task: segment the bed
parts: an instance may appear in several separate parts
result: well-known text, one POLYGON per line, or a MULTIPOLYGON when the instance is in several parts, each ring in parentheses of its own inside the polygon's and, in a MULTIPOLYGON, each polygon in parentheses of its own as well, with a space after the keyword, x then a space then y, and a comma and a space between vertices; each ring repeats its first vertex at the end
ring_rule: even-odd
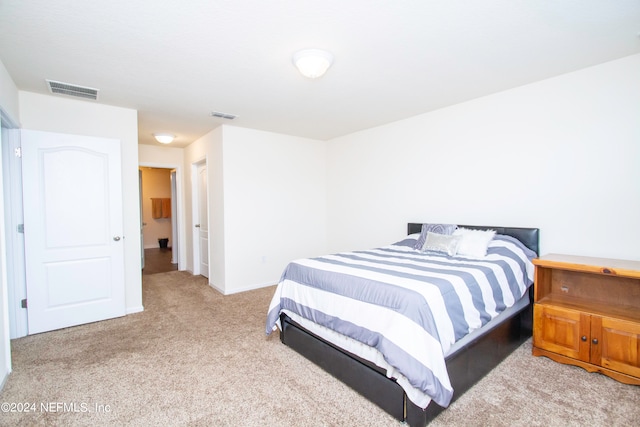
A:
POLYGON ((532 335, 532 289, 533 267, 529 260, 538 255, 539 229, 533 228, 457 225, 458 229, 483 231, 495 229, 496 235, 491 241, 486 260, 413 249, 417 239, 426 235, 422 223, 408 223, 408 239, 385 247, 339 254, 292 262, 285 271, 270 306, 266 328, 268 334, 278 326, 282 342, 344 382, 397 419, 413 426, 424 426, 532 335), (359 316, 369 316, 385 325, 394 325, 393 329, 380 333, 377 325, 360 326, 359 316), (379 287, 403 288, 389 300, 373 303, 382 293, 379 287), (423 302, 432 299, 451 300, 462 307, 460 314, 445 304, 423 302), (340 298, 350 305, 333 314, 320 305, 338 307, 340 298), (349 292, 362 292, 366 301, 355 301, 349 292), (429 276, 429 287, 416 282, 423 275, 429 276), (432 295, 432 287, 446 290, 441 297, 432 295), (317 287, 313 283, 314 277, 322 277, 325 282, 317 287), (464 308, 460 301, 468 299, 473 308, 464 308), (317 262, 327 265, 328 272, 319 269, 317 262), (455 276, 440 283, 440 276, 448 277, 449 273, 455 276), (329 294, 332 299, 316 304, 329 294), (498 288, 483 288, 489 282, 498 288), (504 284, 501 276, 510 276, 504 284), (390 274, 387 269, 399 270, 390 274), (366 291, 355 291, 363 286, 366 291), (497 260, 494 265, 488 258, 497 260))

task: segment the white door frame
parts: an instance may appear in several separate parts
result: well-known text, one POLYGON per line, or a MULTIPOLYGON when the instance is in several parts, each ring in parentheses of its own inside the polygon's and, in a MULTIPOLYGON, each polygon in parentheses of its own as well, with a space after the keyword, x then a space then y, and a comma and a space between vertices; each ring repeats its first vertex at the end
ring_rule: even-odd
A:
POLYGON ((178 226, 177 215, 176 215, 178 207, 177 198, 177 172, 175 168, 170 171, 171 189, 171 209, 173 213, 171 217, 172 234, 171 238, 172 246, 172 255, 171 264, 178 264, 178 257, 182 251, 184 253, 184 241, 179 240, 178 235, 178 226), (176 243, 174 249, 174 242, 176 243))
POLYGON ((11 339, 28 336, 28 321, 27 310, 21 307, 21 301, 27 298, 25 257, 24 246, 24 234, 17 231, 18 227, 23 224, 22 181, 21 158, 16 156, 15 150, 21 148, 20 135, 20 130, 16 128, 7 130, 6 127, 3 131, 2 151, 3 165, 5 226, 6 236, 6 251, 8 308, 10 335, 11 339))
MULTIPOLYGON (((174 234, 177 230, 177 239, 172 240, 172 249, 177 250, 178 256, 178 270, 186 270, 186 243, 185 233, 186 225, 185 223, 183 187, 183 169, 181 165, 149 162, 140 162, 139 167, 148 167, 175 170, 176 176, 176 211, 172 218, 175 216, 176 226, 172 226, 174 234)), ((141 249, 144 250, 144 244, 141 249)), ((172 201, 172 207, 174 202, 172 201)))
POLYGON ((139 198, 140 222, 140 239, 141 267, 143 271, 145 267, 144 242, 144 224, 145 226, 143 215, 142 184, 143 186, 142 177, 142 170, 138 169, 138 176, 139 198))
MULTIPOLYGON (((13 149, 7 147, 17 134, 17 139, 19 143, 19 132, 17 124, 10 119, 0 104, 0 154, 0 204, 0 331, 0 389, 5 385, 12 370, 11 343, 14 333, 15 320, 13 315, 15 311, 9 310, 14 304, 13 290, 18 288, 18 280, 10 281, 14 274, 22 277, 22 283, 26 282, 23 261, 21 269, 16 270, 13 265, 16 257, 10 249, 13 239, 9 236, 17 234, 17 229, 14 234, 10 229, 12 222, 12 213, 16 209, 10 209, 8 201, 13 186, 10 173, 5 166, 5 151, 13 155, 13 149)), ((27 335, 26 310, 21 310, 25 317, 24 321, 25 331, 21 336, 27 335)), ((21 258, 24 262, 24 250, 21 258)), ((23 289, 26 295, 26 284, 23 289)), ((22 235, 19 236, 23 244, 22 235)))

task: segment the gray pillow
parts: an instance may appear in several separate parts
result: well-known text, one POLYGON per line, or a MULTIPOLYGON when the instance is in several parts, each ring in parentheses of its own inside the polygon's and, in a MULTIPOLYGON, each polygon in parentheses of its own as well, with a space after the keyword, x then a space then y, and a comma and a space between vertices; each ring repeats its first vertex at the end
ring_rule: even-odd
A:
POLYGON ((445 235, 451 235, 457 229, 457 225, 453 224, 435 224, 423 223, 420 236, 414 246, 414 249, 422 250, 426 240, 427 234, 429 232, 445 235))
POLYGON ((430 251, 443 252, 451 256, 455 256, 463 236, 456 235, 446 235, 429 232, 428 231, 425 243, 422 248, 422 251, 430 251))

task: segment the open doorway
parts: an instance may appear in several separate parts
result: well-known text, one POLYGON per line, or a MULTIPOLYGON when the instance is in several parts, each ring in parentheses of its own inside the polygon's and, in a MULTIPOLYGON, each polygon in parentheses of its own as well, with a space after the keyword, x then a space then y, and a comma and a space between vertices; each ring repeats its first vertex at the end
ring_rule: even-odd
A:
POLYGON ((141 223, 141 239, 143 254, 143 274, 145 275, 177 270, 179 248, 177 235, 176 182, 176 169, 157 167, 140 167, 141 223))

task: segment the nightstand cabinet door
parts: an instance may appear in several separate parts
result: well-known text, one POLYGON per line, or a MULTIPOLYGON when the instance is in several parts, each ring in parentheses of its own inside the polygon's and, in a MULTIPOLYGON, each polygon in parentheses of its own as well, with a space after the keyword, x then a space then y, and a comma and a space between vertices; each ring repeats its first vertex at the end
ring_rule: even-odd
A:
POLYGON ((592 329, 592 338, 591 363, 636 377, 640 377, 640 324, 623 320, 605 317, 593 316, 591 325, 592 329), (597 338, 597 344, 592 341, 597 338))
POLYGON ((557 307, 534 304, 534 321, 533 346, 572 358, 588 362, 590 359, 590 348, 591 344, 590 339, 590 316, 581 312, 557 307))

